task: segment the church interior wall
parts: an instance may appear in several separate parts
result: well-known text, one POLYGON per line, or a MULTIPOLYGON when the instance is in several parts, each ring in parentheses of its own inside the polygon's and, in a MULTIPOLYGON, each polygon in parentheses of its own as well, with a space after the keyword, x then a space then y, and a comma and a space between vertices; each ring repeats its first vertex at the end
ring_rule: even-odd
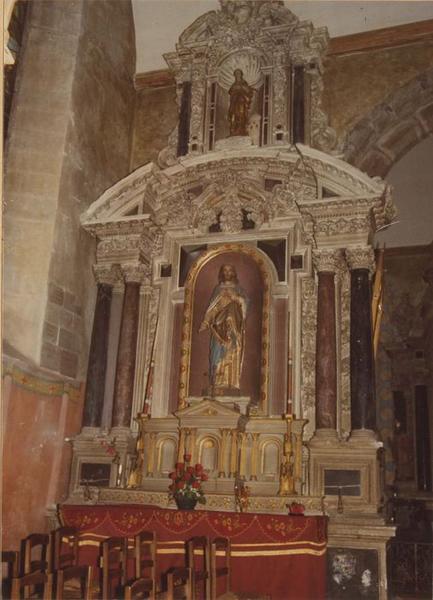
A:
MULTIPOLYGON (((329 116, 331 126, 336 130, 338 138, 343 141, 345 137, 355 126, 359 121, 368 116, 374 107, 383 102, 396 90, 402 87, 421 74, 433 67, 433 39, 429 38, 423 41, 396 47, 381 49, 369 49, 355 53, 328 55, 325 60, 323 102, 325 110, 329 116)), ((417 97, 407 98, 408 103, 412 100, 416 105, 417 97)))
POLYGON ((9 373, 7 428, 3 461, 11 467, 5 483, 3 514, 7 546, 12 548, 29 532, 43 530, 46 507, 65 497, 69 475, 70 449, 63 437, 79 432, 82 408, 81 383, 85 380, 95 297, 92 269, 96 243, 80 226, 80 215, 100 193, 129 172, 135 97, 133 78, 135 67, 135 38, 130 2, 100 2, 31 3, 24 44, 20 60, 6 150, 5 194, 8 198, 4 216, 5 240, 4 309, 7 316, 5 330, 5 372, 9 373), (47 499, 47 485, 53 465, 60 460, 63 468, 57 467, 56 482, 47 499), (32 430, 21 435, 22 423, 32 430), (65 385, 72 388, 62 394, 65 385))
POLYGON ((176 126, 177 122, 176 92, 174 82, 170 85, 166 84, 162 87, 138 89, 136 93, 136 102, 133 143, 131 162, 131 171, 151 161, 156 162, 159 152, 166 146, 168 136, 176 126))
MULTIPOLYGON (((432 246, 420 246, 419 247, 397 248, 388 250, 385 256, 386 281, 384 289, 384 313, 381 328, 381 337, 377 368, 377 409, 378 425, 385 447, 386 465, 385 477, 388 485, 397 484, 407 491, 417 492, 418 488, 416 469, 416 457, 415 386, 426 386, 430 391, 429 406, 432 405, 431 389, 432 367, 430 343, 427 334, 431 324, 431 286, 425 276, 432 262, 432 246)), ((433 417, 430 410, 430 438, 433 432, 433 417)))

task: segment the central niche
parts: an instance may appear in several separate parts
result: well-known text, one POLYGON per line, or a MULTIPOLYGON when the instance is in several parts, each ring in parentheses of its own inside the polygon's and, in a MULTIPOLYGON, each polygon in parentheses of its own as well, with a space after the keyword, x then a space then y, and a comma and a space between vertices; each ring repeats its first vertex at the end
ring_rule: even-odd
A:
POLYGON ((182 342, 180 380, 180 404, 197 401, 205 396, 224 401, 240 402, 244 405, 251 404, 265 408, 267 399, 269 316, 269 292, 268 275, 264 260, 254 247, 238 244, 226 244, 203 254, 191 268, 186 282, 182 342))
POLYGON ((208 112, 208 142, 209 150, 213 149, 216 142, 231 136, 249 136, 255 145, 264 145, 268 143, 269 100, 270 76, 263 72, 263 60, 261 56, 251 51, 235 52, 225 58, 218 68, 217 76, 209 79, 208 112))

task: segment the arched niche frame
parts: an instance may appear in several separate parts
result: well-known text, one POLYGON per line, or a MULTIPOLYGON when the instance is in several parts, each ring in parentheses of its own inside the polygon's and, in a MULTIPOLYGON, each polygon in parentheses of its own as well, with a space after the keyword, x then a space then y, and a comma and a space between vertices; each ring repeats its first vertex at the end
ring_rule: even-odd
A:
POLYGON ((207 396, 205 386, 208 381, 209 334, 198 330, 213 290, 217 283, 218 271, 223 264, 233 264, 237 272, 240 286, 244 289, 250 300, 250 305, 246 320, 245 356, 241 380, 241 395, 249 396, 252 404, 257 406, 259 413, 266 414, 268 408, 270 365, 269 361, 270 343, 271 288, 277 280, 275 270, 266 256, 252 245, 240 243, 225 243, 212 248, 201 255, 192 266, 188 274, 185 286, 185 298, 182 323, 180 369, 178 403, 179 408, 187 407, 191 397, 207 396))

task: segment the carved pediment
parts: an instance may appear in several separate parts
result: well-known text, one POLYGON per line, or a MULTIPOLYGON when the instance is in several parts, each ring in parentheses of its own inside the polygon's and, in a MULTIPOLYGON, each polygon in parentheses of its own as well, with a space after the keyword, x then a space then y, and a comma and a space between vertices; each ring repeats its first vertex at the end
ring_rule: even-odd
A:
POLYGON ((178 418, 193 417, 217 417, 221 416, 226 417, 234 417, 239 418, 240 413, 215 399, 205 398, 203 400, 186 408, 180 410, 175 413, 178 418))
POLYGON ((240 412, 214 399, 206 398, 201 401, 174 413, 179 420, 179 426, 182 427, 227 428, 236 428, 240 419, 244 419, 240 412))
POLYGON ((216 11, 211 11, 201 16, 188 27, 181 35, 179 39, 179 46, 190 46, 218 36, 229 37, 226 42, 230 43, 234 38, 259 33, 263 28, 287 25, 295 26, 299 21, 297 17, 285 6, 283 0, 257 0, 253 2, 249 0, 220 0, 220 9, 216 11))

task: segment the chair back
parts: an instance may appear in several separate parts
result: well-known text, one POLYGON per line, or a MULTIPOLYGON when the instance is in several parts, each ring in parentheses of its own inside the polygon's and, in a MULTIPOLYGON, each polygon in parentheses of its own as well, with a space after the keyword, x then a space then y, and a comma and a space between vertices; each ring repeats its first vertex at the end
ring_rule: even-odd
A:
POLYGON ((124 591, 124 600, 141 600, 145 598, 149 598, 151 600, 155 600, 154 585, 154 580, 147 578, 140 578, 125 586, 124 591))
POLYGON ((134 545, 132 551, 132 556, 134 560, 134 578, 139 579, 143 578, 150 579, 154 582, 154 587, 153 592, 155 595, 156 589, 156 537, 154 532, 147 531, 143 531, 134 536, 134 545))
POLYGON ((14 578, 12 581, 12 592, 11 597, 14 600, 19 600, 22 598, 39 598, 45 600, 52 600, 53 596, 53 575, 50 573, 45 573, 41 571, 35 571, 18 578, 14 578))
POLYGON ((101 582, 102 596, 104 600, 108 600, 115 598, 117 587, 125 585, 126 581, 127 544, 127 538, 113 537, 107 539, 101 543, 101 550, 100 563, 102 575, 101 582))
POLYGON ((78 549, 79 535, 77 530, 72 527, 59 527, 51 533, 51 545, 53 553, 52 560, 53 570, 55 571, 69 567, 73 567, 78 565, 78 549))
POLYGON ((50 541, 48 534, 41 534, 35 533, 30 535, 22 541, 22 557, 23 561, 22 570, 23 576, 37 571, 48 572, 52 572, 50 541))
POLYGON ((220 577, 226 577, 225 593, 230 592, 230 582, 231 572, 230 568, 231 550, 231 544, 229 538, 219 537, 213 540, 211 544, 211 556, 210 560, 211 564, 211 600, 215 600, 217 597, 217 579, 220 577), (223 566, 217 566, 217 555, 221 554, 222 552, 224 557, 224 562, 223 566))
POLYGON ((183 568, 172 568, 167 574, 167 600, 177 600, 181 599, 188 600, 193 600, 192 579, 192 570, 188 566, 183 568))
POLYGON ((209 539, 204 536, 198 536, 190 539, 187 543, 187 555, 188 567, 190 567, 192 572, 192 596, 195 600, 199 587, 202 582, 203 592, 204 593, 200 595, 210 599, 210 554, 209 539), (201 567, 197 566, 198 561, 197 556, 202 555, 201 567))
POLYGON ((72 566, 60 569, 56 572, 56 600, 63 600, 68 597, 67 584, 73 581, 79 582, 80 590, 80 598, 83 600, 92 600, 92 588, 94 567, 90 566, 72 566))
POLYGON ((11 597, 11 591, 12 579, 19 576, 19 551, 2 551, 2 573, 1 592, 3 598, 7 598, 11 597))

